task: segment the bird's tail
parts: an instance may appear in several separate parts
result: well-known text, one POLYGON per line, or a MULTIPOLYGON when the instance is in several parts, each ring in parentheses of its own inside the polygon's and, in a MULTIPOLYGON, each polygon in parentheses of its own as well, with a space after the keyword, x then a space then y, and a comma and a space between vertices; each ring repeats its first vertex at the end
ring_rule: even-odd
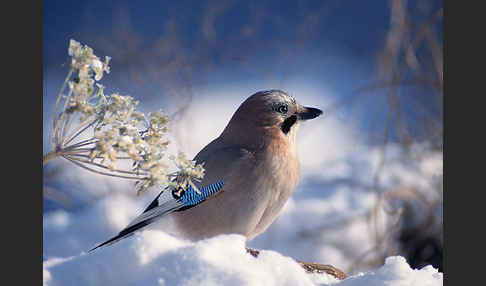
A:
POLYGON ((126 228, 122 230, 119 234, 112 238, 102 243, 87 252, 91 252, 99 248, 105 247, 110 245, 120 240, 128 237, 132 235, 137 231, 151 223, 151 221, 150 220, 146 220, 126 228))
POLYGON ((183 203, 173 199, 171 193, 162 191, 146 209, 143 213, 136 218, 124 229, 120 233, 114 237, 99 245, 88 251, 89 252, 102 247, 110 245, 122 239, 133 235, 136 231, 140 230, 146 226, 150 224, 156 220, 173 211, 180 209, 183 205, 183 203))

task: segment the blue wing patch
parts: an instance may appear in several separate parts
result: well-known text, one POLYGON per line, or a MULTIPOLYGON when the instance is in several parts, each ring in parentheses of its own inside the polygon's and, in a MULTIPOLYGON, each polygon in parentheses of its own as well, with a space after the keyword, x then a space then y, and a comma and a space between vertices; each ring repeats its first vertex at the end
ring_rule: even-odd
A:
POLYGON ((207 186, 199 188, 200 194, 198 193, 190 186, 186 189, 184 193, 179 199, 180 202, 184 204, 184 207, 191 207, 196 205, 202 202, 207 198, 222 189, 224 183, 221 179, 207 186))
POLYGON ((145 210, 145 211, 134 220, 116 236, 90 250, 90 251, 113 243, 128 236, 150 224, 155 220, 169 213, 176 211, 182 211, 186 209, 191 208, 206 200, 210 196, 221 190, 224 184, 223 180, 219 180, 207 186, 199 188, 200 193, 198 193, 190 186, 185 190, 176 193, 174 192, 168 192, 162 191, 155 199, 145 210))

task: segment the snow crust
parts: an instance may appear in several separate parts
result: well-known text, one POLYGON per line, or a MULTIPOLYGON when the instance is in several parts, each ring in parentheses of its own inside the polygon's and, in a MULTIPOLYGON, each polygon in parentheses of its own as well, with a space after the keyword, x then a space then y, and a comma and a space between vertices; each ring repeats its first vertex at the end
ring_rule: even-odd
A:
POLYGON ((140 233, 113 246, 90 253, 82 253, 76 256, 65 258, 50 258, 44 262, 44 285, 240 285, 391 285, 442 285, 443 275, 430 266, 417 270, 411 269, 403 257, 397 256, 387 258, 385 264, 376 270, 357 274, 340 281, 328 274, 308 274, 291 258, 272 251, 263 250, 256 259, 245 251, 245 237, 238 235, 223 235, 193 243, 186 241, 156 230, 149 230, 140 233))

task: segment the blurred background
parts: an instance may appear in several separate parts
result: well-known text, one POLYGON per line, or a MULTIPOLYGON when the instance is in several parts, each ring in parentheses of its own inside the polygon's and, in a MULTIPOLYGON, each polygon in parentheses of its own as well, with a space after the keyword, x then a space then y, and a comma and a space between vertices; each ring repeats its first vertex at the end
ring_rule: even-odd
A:
MULTIPOLYGON (((300 260, 331 264, 349 273, 376 268, 390 255, 403 255, 414 269, 431 264, 442 272, 443 238, 442 216, 443 178, 443 66, 442 1, 419 0, 361 1, 357 0, 285 1, 64 1, 46 0, 43 4, 43 153, 51 151, 49 136, 55 99, 68 70, 69 60, 67 53, 69 40, 74 39, 91 47, 100 58, 111 56, 111 72, 102 79, 106 93, 116 92, 138 99, 143 113, 161 109, 171 115, 171 152, 182 151, 190 158, 219 135, 240 103, 255 92, 268 89, 281 89, 291 94, 302 104, 324 109, 325 116, 302 125, 297 138, 302 170, 302 180, 276 222, 266 232, 249 243, 254 248, 271 249, 300 260)), ((152 190, 136 197, 132 182, 91 173, 58 158, 44 166, 43 177, 44 209, 43 244, 44 258, 78 254, 116 233, 145 208, 160 190, 152 190)))

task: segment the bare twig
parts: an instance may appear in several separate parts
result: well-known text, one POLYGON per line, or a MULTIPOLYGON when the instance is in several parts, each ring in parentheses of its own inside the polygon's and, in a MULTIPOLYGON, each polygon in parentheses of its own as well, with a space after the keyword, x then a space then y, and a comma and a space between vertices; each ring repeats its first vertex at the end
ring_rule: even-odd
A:
POLYGON ((96 116, 90 117, 92 118, 87 119, 81 123, 67 136, 65 138, 62 143, 62 146, 68 144, 80 134, 97 122, 99 120, 96 116))
POLYGON ((127 179, 138 180, 143 180, 148 178, 144 177, 126 176, 111 173, 109 172, 105 172, 97 170, 93 168, 91 168, 80 163, 73 159, 68 156, 63 156, 63 158, 64 158, 78 166, 85 169, 98 174, 103 175, 121 178, 127 179))
MULTIPOLYGON (((340 280, 344 280, 347 276, 344 272, 339 269, 334 267, 334 266, 327 264, 312 263, 310 262, 297 261, 304 269, 307 273, 326 273, 331 275, 335 277, 340 280)), ((256 258, 259 255, 260 251, 245 246, 246 251, 256 258)))

